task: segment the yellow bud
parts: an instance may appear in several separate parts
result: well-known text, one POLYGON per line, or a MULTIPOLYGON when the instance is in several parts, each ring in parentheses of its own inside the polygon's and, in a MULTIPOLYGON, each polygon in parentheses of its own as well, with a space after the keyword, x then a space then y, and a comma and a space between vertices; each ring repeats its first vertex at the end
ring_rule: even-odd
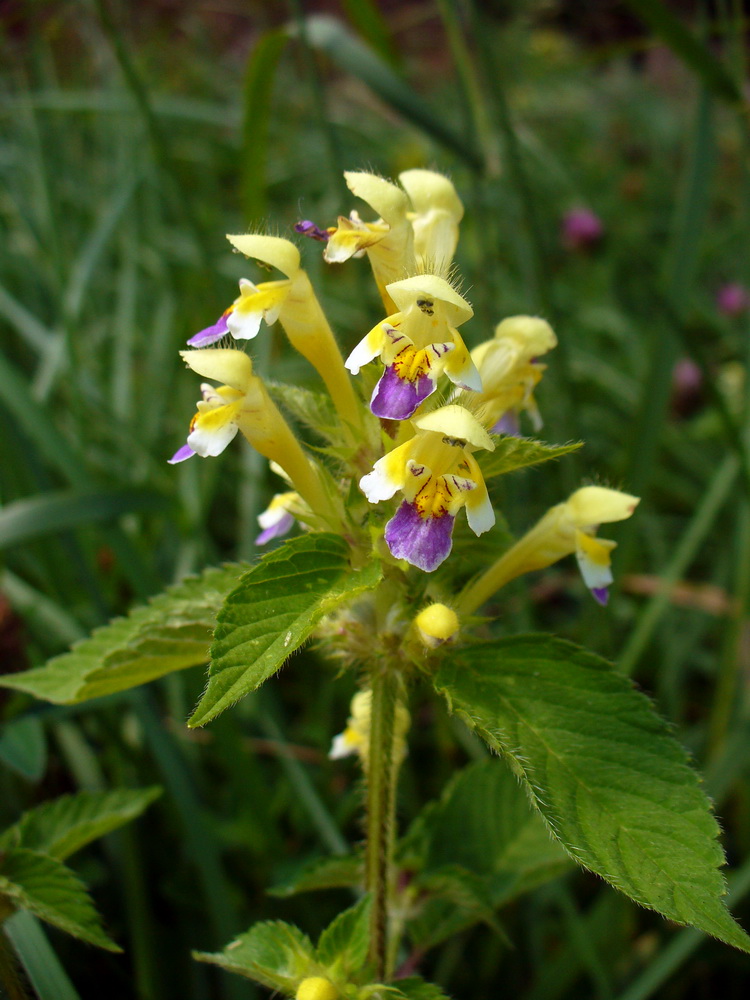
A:
POLYGON ((455 611, 441 603, 433 603, 422 610, 415 618, 415 625, 421 639, 426 646, 433 648, 455 637, 458 633, 460 626, 459 619, 455 611))
POLYGON ((317 977, 309 977, 301 981, 296 993, 296 1000, 335 1000, 339 995, 337 989, 328 979, 316 976, 317 977))

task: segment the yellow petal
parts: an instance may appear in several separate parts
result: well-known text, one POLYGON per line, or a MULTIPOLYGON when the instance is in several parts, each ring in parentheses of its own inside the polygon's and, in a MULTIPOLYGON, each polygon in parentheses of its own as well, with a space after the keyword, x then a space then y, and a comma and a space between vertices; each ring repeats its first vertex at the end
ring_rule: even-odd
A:
POLYGON ((426 213, 435 207, 446 211, 458 222, 463 217, 464 208, 451 181, 443 175, 433 171, 421 169, 413 169, 399 173, 399 180, 409 196, 416 212, 422 214, 426 213))
POLYGON ((469 303, 453 289, 449 282, 439 276, 426 274, 411 277, 388 284, 386 290, 401 311, 405 311, 418 298, 436 299, 443 304, 443 313, 450 326, 456 327, 473 317, 473 310, 469 303))
POLYGON ((364 172, 345 172, 344 177, 349 188, 355 196, 367 202, 378 214, 385 221, 392 225, 405 215, 409 206, 408 198, 404 191, 395 184, 373 174, 364 172))
POLYGON ((545 354, 557 345, 557 338, 549 323, 545 320, 538 317, 519 315, 506 318, 495 327, 495 340, 509 338, 522 345, 524 354, 528 359, 545 354))
POLYGON ((457 404, 449 404, 412 420, 413 424, 423 430, 435 431, 449 437, 465 441, 476 447, 491 451, 495 450, 495 445, 487 431, 467 409, 457 404))
POLYGON ((253 376, 252 362, 249 356, 242 351, 234 349, 222 349, 206 348, 179 352, 187 366, 200 375, 226 385, 243 392, 247 390, 253 376))
POLYGON ((570 496, 566 504, 567 513, 574 525, 579 528, 623 520, 629 518, 640 501, 640 498, 612 489, 595 486, 589 486, 580 489, 570 496))
POLYGON ((288 240, 278 237, 254 234, 238 235, 227 234, 227 238, 234 247, 247 257, 261 261, 274 267, 290 278, 296 274, 300 267, 300 253, 296 246, 288 240))

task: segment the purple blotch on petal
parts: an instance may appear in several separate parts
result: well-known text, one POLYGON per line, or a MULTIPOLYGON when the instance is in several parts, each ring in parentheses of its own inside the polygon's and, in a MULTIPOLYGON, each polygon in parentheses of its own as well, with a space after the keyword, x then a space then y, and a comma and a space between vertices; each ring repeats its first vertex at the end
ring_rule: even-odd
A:
POLYGON ((294 225, 294 229, 297 233, 322 242, 327 242, 330 234, 326 230, 322 230, 313 222, 309 220, 302 220, 294 225))
POLYGON ((385 539, 393 556, 398 559, 403 559, 426 572, 432 572, 448 557, 452 547, 452 531, 455 518, 447 513, 439 517, 421 517, 414 504, 404 500, 393 518, 387 524, 385 530, 385 539))
POLYGON ((264 545, 274 538, 279 537, 287 533, 294 525, 294 517, 286 511, 283 516, 273 524, 261 532, 255 539, 255 545, 260 546, 264 545))
POLYGON ((597 602, 602 606, 606 606, 608 602, 609 596, 608 587, 603 587, 601 588, 592 588, 591 592, 597 602))
POLYGON ((388 366, 374 389, 370 404, 371 411, 376 416, 387 419, 402 420, 410 418, 419 406, 435 389, 435 385, 428 375, 419 376, 415 382, 399 378, 393 366, 388 366))
POLYGON ((497 434, 504 434, 508 436, 520 437, 520 424, 517 413, 512 409, 506 411, 499 419, 491 429, 491 432, 497 434))
POLYGON ((216 323, 209 327, 202 330, 196 334, 187 341, 188 345, 194 347, 201 347, 209 345, 219 340, 223 337, 228 334, 227 318, 231 312, 231 308, 223 314, 216 323))
POLYGON ((177 464, 190 458, 197 453, 187 444, 185 444, 168 460, 168 464, 177 464))

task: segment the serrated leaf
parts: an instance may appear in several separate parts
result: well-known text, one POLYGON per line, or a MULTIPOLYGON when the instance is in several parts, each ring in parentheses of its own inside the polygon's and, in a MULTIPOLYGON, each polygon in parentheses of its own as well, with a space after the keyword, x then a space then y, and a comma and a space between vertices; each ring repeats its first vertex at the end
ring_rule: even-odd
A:
POLYGON ((390 995, 397 997, 402 997, 406 1000, 449 1000, 448 996, 437 986, 424 980, 420 977, 415 976, 394 981, 392 985, 396 992, 390 995))
POLYGON ((43 725, 40 719, 35 716, 27 716, 12 720, 0 726, 0 761, 24 777, 32 781, 38 781, 42 776, 46 767, 47 755, 47 748, 43 725))
POLYGON ((318 973, 312 942, 295 926, 279 921, 270 921, 257 924, 244 934, 237 938, 220 953, 193 952, 193 956, 196 960, 216 965, 226 970, 244 976, 270 988, 293 994, 301 978, 318 973))
POLYGON ((241 698, 258 687, 278 670, 292 653, 302 645, 322 618, 347 601, 377 585, 381 574, 380 564, 374 560, 360 570, 352 570, 349 561, 350 549, 344 539, 335 534, 317 533, 292 539, 268 554, 242 577, 239 584, 228 596, 218 616, 211 656, 208 687, 188 724, 191 728, 204 725, 241 698))
POLYGON ((59 860, 38 852, 20 848, 6 853, 0 862, 0 898, 4 897, 16 909, 25 909, 41 919, 80 939, 107 950, 117 952, 122 951, 103 931, 98 915, 84 885, 73 872, 59 860))
POLYGON ((134 609, 125 617, 114 620, 74 646, 71 651, 54 658, 47 665, 23 673, 0 676, 0 686, 21 690, 57 704, 72 704, 135 687, 171 672, 207 663, 209 645, 217 611, 246 568, 246 563, 207 569, 201 576, 187 578, 151 600, 149 604, 134 609))
MULTIPOLYGON (((462 866, 453 864, 421 874, 414 880, 418 887, 438 898, 440 902, 449 904, 448 912, 450 916, 450 935, 456 933, 457 929, 481 921, 491 927, 502 939, 507 941, 505 933, 495 917, 493 900, 490 894, 489 880, 462 866)), ((423 929, 419 942, 421 947, 431 947, 449 935, 442 930, 438 932, 437 923, 432 917, 425 920, 423 915, 422 925, 423 929)), ((412 925, 411 936, 416 940, 417 935, 412 925)))
POLYGON ((472 763, 455 777, 436 804, 427 812, 422 830, 426 843, 424 873, 441 870, 444 866, 456 865, 487 878, 487 889, 493 906, 498 906, 558 875, 571 865, 569 857, 551 834, 516 777, 495 758, 472 763))
POLYGON ((725 883, 719 869, 725 859, 717 839, 719 828, 684 751, 645 696, 603 659, 562 640, 531 634, 465 648, 441 665, 434 683, 453 709, 513 766, 550 828, 573 858, 640 903, 681 924, 688 924, 750 953, 750 938, 732 918, 724 903, 725 883))
POLYGON ((485 480, 522 468, 527 467, 558 458, 576 451, 582 447, 583 442, 573 442, 562 445, 550 445, 534 439, 510 436, 493 435, 495 450, 491 452, 481 452, 477 456, 485 480))
POLYGON ((0 850, 19 847, 35 851, 63 860, 90 842, 110 832, 137 817, 162 793, 159 787, 136 790, 122 789, 109 792, 84 792, 62 796, 25 813, 18 822, 6 830, 0 837, 0 850))
POLYGON ((269 895, 280 897, 287 897, 301 892, 332 888, 362 887, 364 882, 364 860, 361 853, 354 855, 343 855, 316 859, 306 865, 291 877, 268 890, 269 895))
POLYGON ((322 933, 317 946, 317 959, 333 978, 341 978, 348 979, 361 972, 367 960, 370 935, 370 919, 372 907, 372 898, 368 893, 352 907, 340 913, 322 933))

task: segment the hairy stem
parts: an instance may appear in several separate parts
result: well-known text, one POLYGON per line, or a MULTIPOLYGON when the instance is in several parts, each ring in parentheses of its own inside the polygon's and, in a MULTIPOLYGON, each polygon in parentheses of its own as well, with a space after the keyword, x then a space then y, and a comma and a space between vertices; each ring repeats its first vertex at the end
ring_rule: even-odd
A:
POLYGON ((373 906, 371 923, 370 956, 374 966, 376 980, 383 981, 390 975, 389 962, 389 911, 395 880, 393 857, 395 837, 395 794, 399 760, 394 751, 394 738, 396 714, 400 698, 401 682, 399 672, 392 662, 374 664, 371 674, 372 699, 369 749, 366 768, 367 790, 367 810, 365 864, 366 886, 373 896, 373 906))

